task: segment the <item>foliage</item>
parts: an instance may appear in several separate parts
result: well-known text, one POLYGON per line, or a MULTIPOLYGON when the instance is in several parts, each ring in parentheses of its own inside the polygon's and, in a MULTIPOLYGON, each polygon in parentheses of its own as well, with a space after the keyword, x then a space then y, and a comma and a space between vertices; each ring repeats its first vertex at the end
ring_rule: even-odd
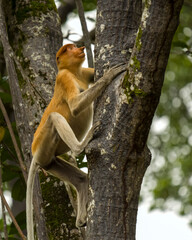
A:
POLYGON ((85 12, 86 11, 90 11, 95 9, 96 7, 97 1, 95 0, 89 1, 91 0, 83 0, 83 4, 85 12))
MULTIPOLYGON (((3 190, 11 190, 11 196, 13 200, 22 201, 25 199, 25 195, 26 189, 25 182, 20 168, 18 162, 16 154, 10 135, 3 116, 0 110, 0 161, 2 169, 2 174, 3 190)), ((0 77, 0 96, 5 106, 10 118, 13 118, 13 111, 11 103, 11 96, 7 79, 4 75, 4 77, 0 77)), ((8 235, 9 239, 18 239, 14 237, 19 237, 16 229, 13 223, 7 226, 8 235)), ((25 212, 21 212, 15 217, 21 229, 23 230, 26 228, 25 223, 25 212)), ((12 127, 14 131, 18 144, 19 140, 14 120, 12 123, 12 127)), ((3 221, 4 220, 0 219, 0 232, 3 232, 3 221)))
POLYGON ((192 163, 192 124, 191 120, 192 114, 192 85, 191 81, 192 71, 192 17, 191 15, 192 5, 188 6, 184 5, 181 13, 180 24, 173 40, 171 52, 165 76, 165 80, 160 101, 152 127, 148 143, 152 151, 153 160, 145 180, 145 187, 144 196, 150 192, 152 193, 153 197, 151 203, 151 209, 158 208, 164 210, 168 208, 178 212, 180 215, 190 215, 192 210, 192 179, 191 175, 192 163))

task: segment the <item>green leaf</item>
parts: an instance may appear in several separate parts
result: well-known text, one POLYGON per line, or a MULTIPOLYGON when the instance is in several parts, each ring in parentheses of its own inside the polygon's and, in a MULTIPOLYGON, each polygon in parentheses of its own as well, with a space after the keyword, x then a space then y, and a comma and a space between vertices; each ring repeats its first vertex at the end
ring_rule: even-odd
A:
POLYGON ((21 172, 21 171, 17 166, 4 164, 3 167, 3 175, 2 173, 3 178, 2 176, 3 182, 5 182, 10 181, 16 178, 20 178, 21 172))
POLYGON ((20 179, 17 180, 14 185, 12 189, 12 198, 18 201, 22 201, 25 197, 25 193, 26 189, 24 182, 24 180, 20 178, 20 179))
MULTIPOLYGON (((25 230, 26 228, 26 211, 24 211, 20 212, 16 217, 16 220, 21 229, 21 230, 25 230)), ((18 234, 17 228, 16 230, 14 223, 13 225, 13 222, 10 226, 10 230, 9 234, 18 234)))
POLYGON ((174 47, 188 48, 189 46, 185 43, 187 42, 181 41, 174 41, 172 45, 174 47))
POLYGON ((0 98, 2 99, 3 103, 11 103, 12 101, 11 95, 9 93, 1 92, 0 93, 0 98))

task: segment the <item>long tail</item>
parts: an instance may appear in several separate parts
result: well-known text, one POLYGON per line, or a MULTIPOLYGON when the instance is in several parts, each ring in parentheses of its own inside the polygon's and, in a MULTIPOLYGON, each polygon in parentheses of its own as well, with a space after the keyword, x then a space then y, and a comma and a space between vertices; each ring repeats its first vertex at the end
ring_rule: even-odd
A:
POLYGON ((37 169, 38 171, 38 166, 35 162, 34 158, 33 157, 31 164, 28 177, 27 184, 26 204, 26 208, 27 224, 27 239, 30 240, 34 240, 33 217, 33 194, 34 180, 36 175, 37 169))

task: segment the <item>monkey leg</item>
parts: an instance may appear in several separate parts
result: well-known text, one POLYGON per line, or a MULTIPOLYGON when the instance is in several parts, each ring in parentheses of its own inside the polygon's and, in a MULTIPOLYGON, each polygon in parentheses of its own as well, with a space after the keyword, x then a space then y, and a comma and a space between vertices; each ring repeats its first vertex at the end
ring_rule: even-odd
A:
POLYGON ((92 138, 94 128, 91 128, 83 141, 81 142, 78 141, 73 131, 70 126, 66 120, 63 116, 56 112, 52 112, 49 116, 47 120, 39 133, 34 140, 33 144, 35 149, 37 149, 34 154, 35 161, 42 167, 44 167, 50 164, 57 151, 58 146, 61 141, 63 142, 62 147, 62 153, 66 153, 70 150, 77 155, 82 152, 88 143, 92 138))
MULTIPOLYGON (((76 155, 80 154, 84 149, 87 145, 90 140, 91 140, 93 135, 94 127, 91 128, 87 134, 84 140, 81 142, 78 141, 73 131, 68 123, 64 117, 60 114, 56 112, 52 112, 50 115, 48 121, 49 119, 52 123, 58 134, 61 139, 68 147, 67 151, 70 149, 76 155)), ((66 152, 65 150, 64 152, 66 152)))
POLYGON ((34 155, 35 162, 52 174, 62 180, 67 182, 71 184, 76 188, 77 192, 77 200, 78 204, 76 225, 79 227, 85 225, 86 221, 87 213, 86 206, 87 208, 88 194, 88 184, 87 175, 79 169, 66 161, 54 158, 55 153, 58 145, 61 140, 63 141, 64 153, 70 149, 73 153, 79 154, 85 147, 92 137, 93 128, 89 131, 87 136, 83 142, 79 142, 65 118, 58 113, 52 112, 37 137, 37 139, 39 138, 41 145, 34 155))
POLYGON ((87 214, 88 193, 88 181, 87 174, 86 174, 78 168, 73 165, 70 163, 62 159, 56 158, 52 161, 50 165, 49 165, 45 168, 48 172, 62 180, 71 184, 76 188, 77 192, 77 209, 76 226, 78 227, 82 227, 86 224, 87 214))

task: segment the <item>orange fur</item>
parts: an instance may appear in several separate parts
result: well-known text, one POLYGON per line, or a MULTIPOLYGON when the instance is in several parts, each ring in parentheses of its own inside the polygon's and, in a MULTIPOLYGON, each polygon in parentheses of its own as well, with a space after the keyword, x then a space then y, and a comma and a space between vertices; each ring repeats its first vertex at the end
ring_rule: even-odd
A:
POLYGON ((56 56, 58 71, 53 97, 44 113, 40 123, 34 135, 34 139, 32 145, 32 151, 33 157, 28 175, 26 201, 27 224, 28 240, 34 240, 33 208, 32 207, 34 178, 39 167, 43 168, 51 174, 65 182, 67 182, 74 186, 77 192, 77 209, 76 226, 81 227, 85 226, 87 217, 88 189, 88 179, 87 175, 79 169, 68 162, 64 159, 57 158, 58 155, 68 152, 69 150, 76 155, 80 154, 91 140, 92 139, 95 126, 90 127, 93 119, 93 101, 99 96, 115 77, 126 69, 125 66, 116 66, 111 69, 101 78, 89 88, 89 84, 93 81, 94 73, 94 69, 88 68, 82 68, 81 66, 85 58, 84 47, 78 48, 72 44, 67 44, 60 49, 56 56))
MULTIPOLYGON (((72 99, 78 95, 82 90, 86 90, 91 82, 93 82, 94 70, 93 68, 82 68, 82 64, 85 59, 84 47, 77 48, 74 44, 67 44, 60 48, 56 55, 57 66, 58 68, 58 72, 55 85, 53 98, 46 109, 43 115, 40 123, 34 135, 34 139, 32 145, 32 154, 34 154, 40 145, 43 139, 43 135, 41 130, 49 116, 53 112, 57 112, 61 114, 68 122, 70 125, 70 122, 73 117, 68 104, 68 101, 72 99)), ((75 135, 77 131, 71 126, 75 133, 75 135)), ((78 139, 78 132, 77 137, 78 139)))

